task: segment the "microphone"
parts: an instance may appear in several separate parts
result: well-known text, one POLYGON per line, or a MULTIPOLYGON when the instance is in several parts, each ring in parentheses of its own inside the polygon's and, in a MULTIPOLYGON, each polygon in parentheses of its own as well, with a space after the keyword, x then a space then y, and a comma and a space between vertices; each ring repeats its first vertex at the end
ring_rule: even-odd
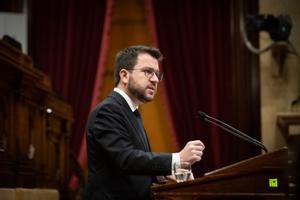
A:
POLYGON ((200 119, 202 119, 204 121, 211 123, 228 132, 250 143, 260 147, 261 148, 267 153, 268 151, 266 147, 260 142, 246 134, 235 128, 217 119, 212 117, 201 111, 198 112, 200 119))

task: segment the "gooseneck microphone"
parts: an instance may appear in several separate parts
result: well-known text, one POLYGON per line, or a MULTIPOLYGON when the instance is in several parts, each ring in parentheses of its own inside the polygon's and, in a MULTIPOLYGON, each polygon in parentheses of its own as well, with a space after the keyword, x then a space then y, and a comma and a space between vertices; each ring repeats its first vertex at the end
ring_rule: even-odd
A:
POLYGON ((205 121, 215 125, 224 130, 250 143, 260 147, 261 148, 267 153, 268 151, 266 147, 260 142, 246 134, 235 128, 217 119, 212 117, 201 111, 198 112, 200 119, 201 119, 205 121))

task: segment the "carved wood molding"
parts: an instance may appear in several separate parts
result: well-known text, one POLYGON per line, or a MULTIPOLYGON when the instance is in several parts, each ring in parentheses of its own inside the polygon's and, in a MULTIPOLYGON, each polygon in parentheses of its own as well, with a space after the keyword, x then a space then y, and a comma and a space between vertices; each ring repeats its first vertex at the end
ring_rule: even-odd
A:
MULTIPOLYGON (((290 136, 289 127, 295 125, 300 125, 300 113, 298 112, 282 112, 277 114, 277 125, 280 129, 283 136, 288 143, 290 140, 290 136)), ((300 131, 299 134, 300 136, 300 131)))
POLYGON ((73 121, 73 116, 71 106, 57 96, 53 90, 51 84, 47 75, 38 69, 33 67, 31 58, 12 46, 0 40, 0 118, 0 187, 37 187, 60 188, 66 188, 69 178, 69 145, 71 133, 71 125, 73 121), (47 112, 51 108, 51 114, 47 112))

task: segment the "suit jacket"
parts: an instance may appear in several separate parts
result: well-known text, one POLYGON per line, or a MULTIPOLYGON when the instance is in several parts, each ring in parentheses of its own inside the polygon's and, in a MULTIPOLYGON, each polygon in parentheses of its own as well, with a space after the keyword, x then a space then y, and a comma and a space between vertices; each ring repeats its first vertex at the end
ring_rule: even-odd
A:
POLYGON ((150 149, 148 141, 143 135, 142 131, 139 127, 135 114, 131 110, 125 99, 119 94, 113 91, 109 96, 90 113, 87 124, 87 136, 86 134, 87 148, 88 168, 89 170, 88 181, 85 193, 85 199, 115 199, 150 199, 150 187, 152 183, 154 175, 169 175, 171 172, 172 153, 152 153, 150 149))

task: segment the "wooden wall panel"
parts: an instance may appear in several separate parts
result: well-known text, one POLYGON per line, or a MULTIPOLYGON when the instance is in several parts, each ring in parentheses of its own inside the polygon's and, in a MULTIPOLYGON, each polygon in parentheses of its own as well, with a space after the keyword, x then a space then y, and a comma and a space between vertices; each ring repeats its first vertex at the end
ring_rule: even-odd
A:
POLYGON ((52 89, 48 77, 42 72, 32 66, 31 58, 23 54, 19 50, 0 40, 0 135, 0 187, 20 187, 31 188, 35 187, 46 188, 66 188, 69 176, 69 140, 71 132, 72 114, 70 105, 58 98, 52 89), (51 113, 46 112, 50 107, 51 113))

